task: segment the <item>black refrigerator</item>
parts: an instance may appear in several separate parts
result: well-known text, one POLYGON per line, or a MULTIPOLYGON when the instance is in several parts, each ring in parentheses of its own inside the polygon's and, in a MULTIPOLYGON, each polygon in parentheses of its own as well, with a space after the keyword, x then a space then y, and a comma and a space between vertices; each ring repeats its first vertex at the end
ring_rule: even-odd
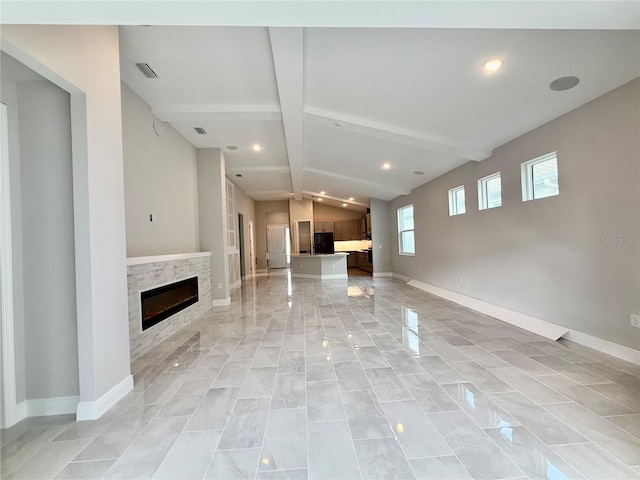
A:
POLYGON ((331 254, 335 253, 334 246, 334 239, 333 232, 318 232, 314 234, 314 249, 316 254, 331 254))

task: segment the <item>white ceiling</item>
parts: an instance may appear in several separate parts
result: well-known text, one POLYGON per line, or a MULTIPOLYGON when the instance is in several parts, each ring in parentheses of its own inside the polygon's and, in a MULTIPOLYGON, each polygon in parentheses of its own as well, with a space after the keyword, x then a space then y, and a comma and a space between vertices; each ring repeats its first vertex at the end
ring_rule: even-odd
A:
POLYGON ((228 176, 256 200, 317 196, 326 190, 327 201, 338 205, 354 196, 353 208, 362 208, 371 197, 390 200, 466 162, 486 159, 494 148, 640 76, 640 3, 636 1, 497 2, 484 0, 447 2, 347 1, 284 2, 279 0, 190 2, 132 1, 83 2, 87 8, 73 8, 81 2, 43 2, 2 0, 3 21, 17 23, 122 24, 120 37, 122 79, 150 105, 157 118, 169 122, 196 147, 223 147, 226 154, 228 176), (582 80, 575 89, 555 93, 547 87, 554 78, 567 75, 576 75, 582 80), (488 76, 481 65, 493 57, 505 61, 502 70, 488 76), (148 80, 135 68, 135 62, 148 62, 160 77, 148 80), (206 128, 208 135, 195 134, 195 126, 206 128), (379 165, 389 161, 393 168, 383 172, 379 165), (255 142, 263 147, 259 153, 250 148, 255 142))

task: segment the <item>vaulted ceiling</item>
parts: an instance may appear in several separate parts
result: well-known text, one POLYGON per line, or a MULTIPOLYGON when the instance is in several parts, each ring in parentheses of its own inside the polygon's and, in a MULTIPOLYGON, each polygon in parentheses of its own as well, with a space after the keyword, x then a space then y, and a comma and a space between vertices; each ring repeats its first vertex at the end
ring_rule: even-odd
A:
MULTIPOLYGON (((121 79, 149 104, 156 118, 169 123, 196 147, 222 147, 225 152, 228 176, 255 200, 325 197, 327 202, 363 208, 372 197, 390 200, 468 161, 483 161, 499 146, 635 78, 640 76, 640 18, 629 19, 629 13, 640 13, 638 2, 368 2, 324 2, 240 1, 182 2, 183 8, 169 6, 181 2, 101 2, 130 5, 115 12, 97 7, 90 12, 68 13, 76 22, 120 24, 121 79), (581 82, 569 91, 552 91, 548 86, 555 78, 572 75, 581 82), (147 62, 159 77, 149 80, 135 67, 137 62, 147 62), (491 58, 503 61, 501 69, 487 74, 482 65, 491 58), (197 134, 194 127, 203 127, 207 134, 197 134)), ((18 3, 6 0, 16 18, 23 19, 18 3)), ((60 13, 51 9, 45 16, 58 23, 60 13)))

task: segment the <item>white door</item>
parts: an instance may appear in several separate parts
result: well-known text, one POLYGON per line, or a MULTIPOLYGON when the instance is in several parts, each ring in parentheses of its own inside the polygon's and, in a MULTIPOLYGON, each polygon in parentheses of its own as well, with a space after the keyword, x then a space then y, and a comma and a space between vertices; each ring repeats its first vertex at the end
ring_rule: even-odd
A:
POLYGON ((286 225, 267 225, 267 246, 269 257, 269 268, 286 268, 286 255, 285 232, 286 225))

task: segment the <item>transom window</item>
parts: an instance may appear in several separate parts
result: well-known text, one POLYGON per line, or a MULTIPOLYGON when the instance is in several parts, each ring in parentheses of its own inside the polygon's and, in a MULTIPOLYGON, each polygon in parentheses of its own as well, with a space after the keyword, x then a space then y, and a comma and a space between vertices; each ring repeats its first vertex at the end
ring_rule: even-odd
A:
POLYGON ((479 210, 481 210, 499 207, 502 205, 501 188, 501 176, 500 171, 496 173, 478 180, 478 204, 479 210))
POLYGON ((463 214, 466 212, 465 205, 465 194, 464 185, 449 189, 449 215, 451 216, 463 214))
POLYGON ((399 255, 415 255, 414 219, 413 205, 408 205, 398 209, 397 213, 398 215, 399 255))
POLYGON ((559 191, 558 179, 557 158, 556 152, 553 152, 523 163, 521 164, 522 187, 522 201, 528 201, 558 195, 559 191))

